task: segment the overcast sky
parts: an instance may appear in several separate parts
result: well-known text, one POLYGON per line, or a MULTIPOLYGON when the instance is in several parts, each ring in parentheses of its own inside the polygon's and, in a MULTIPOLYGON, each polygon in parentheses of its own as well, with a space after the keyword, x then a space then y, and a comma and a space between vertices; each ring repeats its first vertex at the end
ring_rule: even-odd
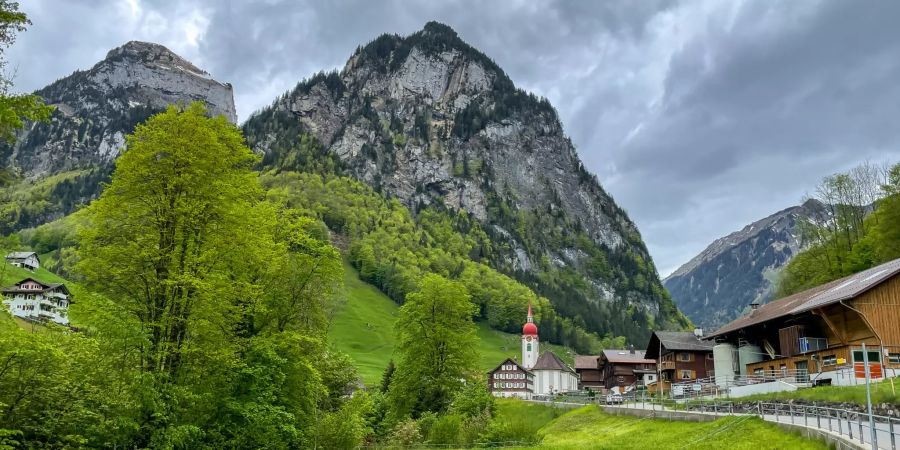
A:
POLYGON ((620 2, 580 1, 336 1, 332 2, 196 0, 186 1, 19 0, 34 23, 7 53, 18 90, 30 91, 101 60, 108 50, 130 40, 150 40, 165 45, 223 81, 233 83, 240 121, 315 71, 342 67, 352 50, 382 33, 410 34, 432 19, 451 25, 465 40, 497 61, 520 87, 550 98, 587 166, 635 220, 662 275, 666 275, 718 238, 766 215, 799 202, 821 177, 866 161, 900 161, 900 1, 624 1, 620 2))

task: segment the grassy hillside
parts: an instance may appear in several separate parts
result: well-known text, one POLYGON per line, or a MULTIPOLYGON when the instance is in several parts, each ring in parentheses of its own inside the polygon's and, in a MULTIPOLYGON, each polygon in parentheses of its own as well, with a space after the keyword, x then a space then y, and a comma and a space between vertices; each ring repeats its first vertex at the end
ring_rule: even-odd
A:
POLYGON ((43 268, 41 268, 34 272, 13 266, 5 262, 5 259, 1 264, 5 266, 0 268, 0 285, 6 287, 25 278, 33 278, 39 281, 47 283, 67 283, 66 280, 43 268))
MULTIPOLYGON (((356 270, 345 262, 345 301, 337 310, 329 332, 329 340, 335 347, 351 356, 355 362, 365 383, 369 384, 376 383, 380 380, 383 371, 392 357, 395 345, 393 328, 399 306, 373 286, 361 281, 356 270)), ((485 371, 491 370, 507 357, 520 359, 521 349, 519 336, 490 329, 486 324, 480 323, 478 329, 481 368, 485 371)), ((542 343, 543 350, 551 349, 571 365, 573 358, 571 351, 564 347, 542 343)))

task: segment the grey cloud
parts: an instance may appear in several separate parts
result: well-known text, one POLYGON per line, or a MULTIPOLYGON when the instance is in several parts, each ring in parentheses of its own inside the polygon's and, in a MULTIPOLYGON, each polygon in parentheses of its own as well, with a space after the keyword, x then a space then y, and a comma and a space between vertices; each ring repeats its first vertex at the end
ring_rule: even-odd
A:
POLYGON ((383 33, 410 34, 432 19, 451 25, 464 39, 498 62, 518 85, 550 98, 586 164, 635 220, 663 274, 692 257, 712 240, 799 200, 821 177, 867 160, 900 161, 900 83, 900 29, 895 23, 900 7, 896 2, 662 1, 512 1, 508 2, 444 1, 216 1, 141 1, 142 16, 132 18, 126 4, 109 2, 33 0, 22 5, 36 23, 7 54, 12 64, 19 66, 18 88, 31 91, 78 68, 89 67, 113 47, 131 39, 155 40, 181 53, 220 79, 234 84, 241 118, 317 71, 341 68, 354 49, 383 33), (187 16, 200 13, 207 25, 194 44, 186 40, 182 29, 187 16))

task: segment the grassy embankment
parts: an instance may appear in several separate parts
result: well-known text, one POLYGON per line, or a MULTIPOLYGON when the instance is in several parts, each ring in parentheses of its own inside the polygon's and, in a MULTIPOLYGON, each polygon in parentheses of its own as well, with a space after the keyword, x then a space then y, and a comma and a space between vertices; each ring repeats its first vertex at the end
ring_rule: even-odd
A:
POLYGON ((681 448, 718 450, 723 448, 732 449, 826 449, 828 445, 787 432, 756 417, 731 417, 705 423, 683 422, 610 415, 604 413, 596 406, 588 406, 569 412, 541 405, 530 404, 515 400, 498 400, 495 421, 508 423, 524 440, 537 442, 536 448, 561 449, 675 449, 681 448))
MULTIPOLYGON (((356 364, 365 383, 370 384, 379 382, 384 369, 393 356, 395 344, 393 328, 399 306, 375 287, 360 280, 357 271, 351 266, 345 263, 345 300, 336 313, 329 332, 329 341, 338 349, 350 355, 356 364)), ((478 328, 480 363, 480 368, 487 372, 498 365, 507 357, 521 358, 521 343, 520 336, 493 330, 483 323, 479 323, 478 328)), ((550 349, 571 365, 573 357, 569 349, 556 345, 542 344, 542 350, 550 349)))

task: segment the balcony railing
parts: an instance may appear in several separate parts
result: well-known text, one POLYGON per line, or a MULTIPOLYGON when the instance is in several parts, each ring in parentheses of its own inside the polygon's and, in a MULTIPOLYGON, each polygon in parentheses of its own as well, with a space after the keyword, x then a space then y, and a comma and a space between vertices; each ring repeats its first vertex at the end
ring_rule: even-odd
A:
POLYGON ((674 370, 675 368, 675 361, 661 361, 659 365, 660 365, 660 370, 674 370))
POLYGON ((823 338, 801 337, 799 340, 799 353, 802 354, 827 349, 828 347, 827 339, 823 338))

